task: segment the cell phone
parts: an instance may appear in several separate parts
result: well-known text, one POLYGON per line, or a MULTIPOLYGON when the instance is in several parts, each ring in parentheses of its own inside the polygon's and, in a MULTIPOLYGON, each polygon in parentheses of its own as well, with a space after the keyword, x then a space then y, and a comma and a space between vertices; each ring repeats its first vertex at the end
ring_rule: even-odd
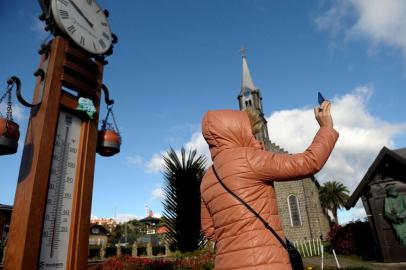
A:
POLYGON ((318 102, 320 106, 325 100, 321 93, 319 91, 318 94, 318 102))

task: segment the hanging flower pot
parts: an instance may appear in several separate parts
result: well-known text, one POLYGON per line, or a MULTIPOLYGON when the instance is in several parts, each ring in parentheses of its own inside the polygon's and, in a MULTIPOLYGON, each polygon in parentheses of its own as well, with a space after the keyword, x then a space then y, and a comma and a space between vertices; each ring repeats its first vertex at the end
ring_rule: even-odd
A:
POLYGON ((99 130, 98 133, 97 153, 98 153, 102 156, 112 156, 120 152, 121 138, 121 137, 118 133, 113 130, 99 130))
POLYGON ((12 105, 11 98, 12 82, 8 87, 7 91, 4 95, 0 97, 0 104, 6 96, 8 97, 7 114, 6 118, 2 117, 1 112, 0 113, 0 155, 4 155, 13 154, 17 152, 18 142, 20 135, 19 129, 19 125, 13 121, 12 114, 12 105))
POLYGON ((106 117, 102 122, 101 128, 98 132, 98 139, 96 151, 98 153, 102 156, 112 156, 120 152, 121 138, 115 118, 111 106, 110 106, 107 113, 106 117), (112 115, 114 126, 108 122, 108 118, 110 114, 112 115))
POLYGON ((19 125, 16 123, 12 121, 5 118, 0 118, 0 155, 5 155, 12 154, 16 153, 18 146, 18 142, 20 135, 19 129, 19 125))

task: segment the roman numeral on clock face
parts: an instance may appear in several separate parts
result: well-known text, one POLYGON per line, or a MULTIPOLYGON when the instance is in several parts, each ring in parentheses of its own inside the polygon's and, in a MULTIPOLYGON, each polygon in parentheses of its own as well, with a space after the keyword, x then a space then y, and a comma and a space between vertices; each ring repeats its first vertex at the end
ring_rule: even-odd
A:
POLYGON ((93 1, 94 0, 86 0, 89 5, 92 5, 93 1))
POLYGON ((80 39, 80 43, 83 47, 85 44, 85 39, 82 35, 80 39))
POLYGON ((59 2, 66 6, 68 6, 68 0, 58 0, 59 2))
POLYGON ((101 25, 105 26, 106 27, 107 27, 107 23, 105 22, 101 22, 101 25))
POLYGON ((71 26, 67 27, 67 29, 70 33, 71 34, 75 33, 76 31, 76 29, 74 25, 69 25, 71 26))
POLYGON ((104 37, 108 40, 110 40, 110 36, 106 33, 104 32, 102 33, 103 37, 104 37))
POLYGON ((68 11, 64 10, 59 10, 60 17, 63 19, 68 19, 69 18, 69 14, 68 11))
POLYGON ((98 40, 98 41, 102 48, 105 49, 106 47, 106 46, 105 42, 101 39, 98 40))

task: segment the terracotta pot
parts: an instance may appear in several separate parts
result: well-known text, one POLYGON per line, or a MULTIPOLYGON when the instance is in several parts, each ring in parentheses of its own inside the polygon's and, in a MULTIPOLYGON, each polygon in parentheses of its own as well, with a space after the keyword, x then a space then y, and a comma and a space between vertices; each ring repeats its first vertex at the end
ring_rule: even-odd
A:
POLYGON ((8 120, 4 118, 0 118, 0 155, 3 155, 12 154, 16 153, 18 146, 18 141, 20 136, 19 129, 19 125, 16 123, 12 121, 8 120))
POLYGON ((97 147, 96 151, 102 156, 112 156, 120 152, 121 138, 121 137, 117 132, 110 130, 99 130, 98 133, 98 140, 97 147))

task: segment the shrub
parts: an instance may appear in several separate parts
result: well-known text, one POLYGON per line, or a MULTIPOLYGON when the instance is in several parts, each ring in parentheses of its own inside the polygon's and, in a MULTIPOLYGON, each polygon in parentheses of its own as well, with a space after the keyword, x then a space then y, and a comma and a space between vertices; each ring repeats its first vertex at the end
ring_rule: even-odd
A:
POLYGON ((186 254, 180 254, 179 252, 177 258, 165 259, 153 259, 138 257, 122 256, 118 257, 114 257, 107 260, 100 266, 99 270, 136 270, 140 269, 151 270, 187 270, 209 270, 213 269, 214 263, 214 253, 205 251, 197 251, 186 254))
POLYGON ((147 254, 147 252, 146 247, 138 247, 137 250, 137 255, 140 256, 146 256, 147 254))
POLYGON ((152 248, 152 252, 154 256, 159 255, 164 255, 165 253, 165 247, 163 246, 153 246, 152 248))
POLYGON ((334 225, 328 235, 328 239, 331 243, 331 247, 334 249, 337 254, 348 255, 355 254, 356 249, 353 240, 353 233, 352 228, 347 226, 343 227, 339 225, 334 225))
POLYGON ((100 254, 101 246, 89 246, 89 254, 88 258, 90 259, 94 259, 100 257, 100 254))
POLYGON ((328 237, 331 243, 331 247, 339 254, 347 255, 354 254, 367 260, 372 260, 376 258, 375 252, 376 246, 373 235, 368 222, 366 221, 357 220, 349 223, 343 227, 339 225, 335 225, 331 230, 328 237))
POLYGON ((105 257, 109 257, 116 256, 117 252, 117 248, 114 246, 107 246, 106 248, 105 257))
POLYGON ((132 255, 132 247, 121 247, 121 254, 124 255, 132 255))

